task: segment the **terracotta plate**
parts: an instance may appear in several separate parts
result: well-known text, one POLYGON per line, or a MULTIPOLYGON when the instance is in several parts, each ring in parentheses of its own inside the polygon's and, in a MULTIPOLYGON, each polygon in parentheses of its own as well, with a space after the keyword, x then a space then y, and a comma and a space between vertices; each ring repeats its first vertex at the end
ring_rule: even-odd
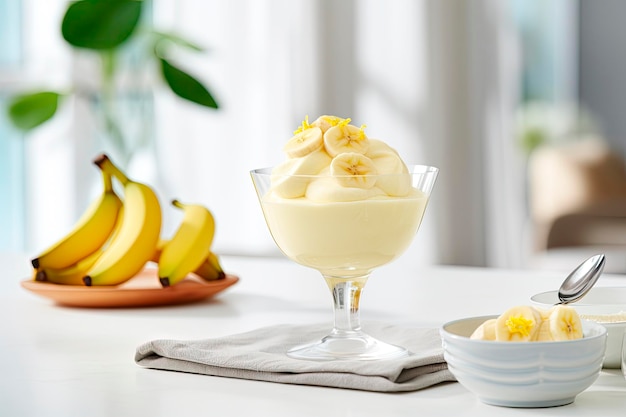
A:
POLYGON ((222 291, 240 280, 237 276, 227 274, 224 279, 212 281, 205 281, 191 275, 175 285, 167 288, 162 287, 158 279, 156 269, 147 267, 130 280, 118 286, 91 286, 64 285, 35 281, 29 278, 20 282, 22 287, 38 295, 52 300, 61 305, 80 307, 139 307, 190 303, 210 297, 222 291))

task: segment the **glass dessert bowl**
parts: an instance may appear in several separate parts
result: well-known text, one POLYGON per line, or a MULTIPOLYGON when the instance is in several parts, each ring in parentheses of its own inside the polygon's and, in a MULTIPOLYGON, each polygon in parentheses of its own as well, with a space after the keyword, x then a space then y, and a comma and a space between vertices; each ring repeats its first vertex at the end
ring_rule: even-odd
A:
POLYGON ((326 171, 313 175, 285 173, 283 169, 267 168, 250 171, 251 175, 269 231, 280 250, 290 259, 302 265, 318 270, 325 279, 333 298, 334 326, 327 336, 303 346, 297 346, 287 352, 290 357, 313 360, 373 360, 398 358, 410 354, 405 348, 380 341, 363 332, 360 325, 359 312, 361 293, 373 269, 397 259, 408 248, 420 226, 438 171, 435 167, 418 165, 405 167, 401 173, 391 174, 340 175, 326 171))

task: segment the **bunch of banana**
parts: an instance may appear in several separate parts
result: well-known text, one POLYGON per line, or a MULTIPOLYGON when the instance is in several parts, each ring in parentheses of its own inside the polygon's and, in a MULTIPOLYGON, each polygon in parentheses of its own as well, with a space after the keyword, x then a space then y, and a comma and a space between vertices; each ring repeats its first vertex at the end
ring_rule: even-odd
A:
POLYGON ((172 205, 183 210, 183 218, 180 225, 171 239, 162 239, 157 246, 151 260, 157 263, 159 280, 163 287, 174 285, 182 280, 190 273, 194 273, 198 276, 208 281, 224 278, 225 274, 220 264, 218 256, 210 250, 215 232, 215 222, 212 213, 205 207, 199 204, 186 204, 174 199, 172 205))
POLYGON ((82 279, 85 285, 115 285, 125 282, 137 274, 152 257, 160 236, 162 216, 160 204, 156 195, 152 189, 145 184, 131 180, 105 155, 101 155, 93 161, 102 171, 107 172, 122 183, 124 191, 124 209, 119 230, 103 253, 82 279))
POLYGON ((116 285, 128 280, 137 274, 150 259, 154 252, 159 238, 161 226, 161 207, 153 190, 144 184, 130 180, 106 155, 100 155, 93 161, 101 170, 104 186, 102 196, 94 202, 77 223, 73 230, 48 249, 32 260, 35 279, 61 284, 76 285, 116 285), (123 202, 113 190, 112 177, 116 178, 123 186, 123 202))
POLYGON ((563 305, 557 305, 548 310, 543 310, 528 306, 517 306, 511 308, 496 318, 487 320, 480 325, 471 335, 471 339, 503 341, 557 341, 578 339, 583 337, 582 324, 580 317, 574 307, 563 305))
POLYGON ((101 195, 93 201, 69 233, 53 245, 34 258, 31 262, 35 270, 35 279, 41 281, 48 281, 61 284, 82 284, 82 278, 95 263, 103 253, 103 248, 108 242, 113 233, 118 229, 123 210, 123 205, 122 201, 113 189, 110 172, 101 171, 103 183, 103 190, 101 195))
POLYGON ((136 275, 150 261, 158 262, 158 279, 163 287, 172 286, 184 279, 191 272, 205 280, 211 281, 224 278, 225 274, 218 257, 211 249, 215 231, 215 221, 211 212, 200 204, 186 204, 176 200, 172 201, 173 206, 184 212, 181 224, 171 239, 160 239, 162 212, 157 196, 149 186, 129 179, 104 153, 92 161, 100 168, 104 185, 102 194, 89 208, 70 232, 55 244, 32 260, 34 280, 45 281, 59 284, 92 286, 121 284, 136 275), (112 178, 117 179, 123 186, 123 202, 113 189, 112 178))

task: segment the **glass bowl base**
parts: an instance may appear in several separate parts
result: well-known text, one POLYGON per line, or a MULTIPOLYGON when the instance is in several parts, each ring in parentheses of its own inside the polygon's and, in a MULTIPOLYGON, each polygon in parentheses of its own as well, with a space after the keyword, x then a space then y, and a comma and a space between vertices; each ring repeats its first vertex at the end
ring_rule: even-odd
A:
POLYGON ((287 352, 287 356, 298 359, 321 361, 346 360, 359 360, 363 361, 396 359, 408 356, 409 354, 408 350, 402 347, 386 343, 365 334, 359 333, 354 335, 342 336, 338 336, 330 335, 317 342, 309 344, 297 346, 287 352))

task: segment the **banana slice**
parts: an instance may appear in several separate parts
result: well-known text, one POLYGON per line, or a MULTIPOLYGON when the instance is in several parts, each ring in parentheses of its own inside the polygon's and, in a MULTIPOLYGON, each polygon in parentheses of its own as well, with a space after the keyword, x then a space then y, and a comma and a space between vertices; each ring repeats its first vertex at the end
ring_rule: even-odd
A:
POLYGON ((300 126, 292 133, 295 135, 296 135, 301 132, 313 126, 313 125, 309 123, 309 119, 308 115, 306 115, 300 126))
POLYGON ((335 116, 327 115, 322 115, 315 120, 311 125, 319 127, 324 134, 330 127, 336 126, 340 123, 346 119, 335 116))
POLYGON ((360 153, 352 152, 346 152, 338 155, 333 158, 330 165, 330 173, 337 181, 341 185, 345 187, 350 187, 368 189, 372 188, 376 183, 376 179, 377 171, 375 166, 371 159, 360 153))
POLYGON ((549 317, 553 310, 554 309, 546 309, 536 308, 540 315, 542 320, 540 324, 539 330, 537 333, 535 341, 552 341, 553 339, 551 335, 549 321, 549 317))
POLYGON ((323 135, 324 145, 329 155, 334 157, 341 153, 349 152, 353 152, 361 154, 365 154, 369 148, 369 140, 364 131, 365 126, 358 127, 348 124, 352 120, 348 118, 343 120, 336 125, 329 128, 323 135))
POLYGON ((470 337, 471 339, 484 340, 489 340, 491 341, 496 340, 496 323, 497 319, 489 319, 484 322, 474 331, 470 337))
POLYGON ((545 341, 552 341, 554 340, 551 333, 549 320, 543 320, 541 323, 535 340, 540 342, 545 341))
POLYGON ((271 179, 272 189, 279 197, 286 198, 296 198, 304 196, 308 185, 313 178, 308 176, 312 176, 317 174, 331 163, 331 158, 322 148, 303 157, 290 159, 279 165, 273 170, 271 179))
POLYGON ((563 305, 558 305, 553 308, 548 320, 550 332, 552 340, 571 340, 583 338, 582 323, 580 318, 574 307, 563 305))
POLYGON ((509 309, 497 318, 495 329, 497 341, 531 341, 536 339, 542 320, 540 312, 532 306, 517 306, 509 309))
POLYGON ((283 150, 287 155, 288 157, 293 158, 303 157, 322 148, 324 143, 322 130, 316 126, 310 126, 305 128, 297 133, 284 145, 283 150))
POLYGON ((539 312, 543 321, 544 321, 548 320, 555 307, 552 307, 548 309, 538 308, 536 308, 539 312))

